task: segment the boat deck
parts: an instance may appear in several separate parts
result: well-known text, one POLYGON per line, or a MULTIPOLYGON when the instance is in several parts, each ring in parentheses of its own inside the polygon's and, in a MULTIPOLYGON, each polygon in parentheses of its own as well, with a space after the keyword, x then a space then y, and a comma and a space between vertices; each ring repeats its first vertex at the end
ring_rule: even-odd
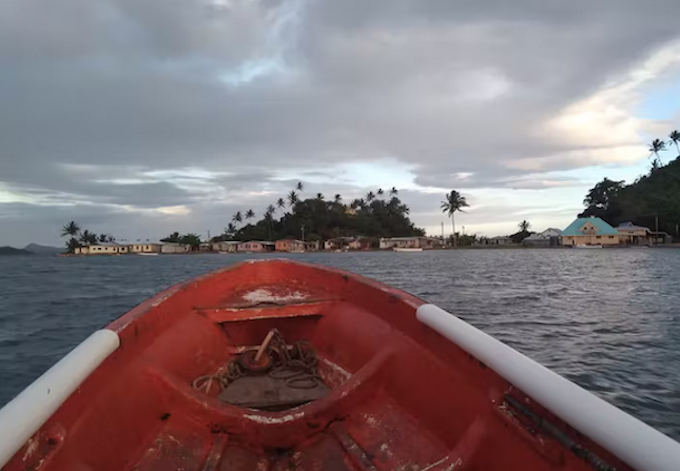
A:
MULTIPOLYGON (((510 407, 504 398, 511 393, 528 405, 528 399, 480 362, 416 320, 414 313, 421 300, 362 278, 350 278, 345 273, 305 266, 271 262, 267 265, 251 263, 173 289, 147 301, 109 326, 122 339, 120 349, 103 363, 4 469, 8 470, 135 471, 167 470, 204 471, 362 470, 445 471, 462 470, 592 470, 590 464, 510 407), (278 329, 287 341, 309 340, 319 354, 319 373, 331 391, 324 397, 288 410, 269 412, 227 404, 218 399, 219 390, 199 391, 191 385, 198 376, 212 374, 236 355, 259 345, 271 329, 278 329)), ((555 422, 562 433, 577 440, 577 434, 560 422, 555 422)), ((530 405, 548 421, 554 419, 536 404, 530 405)))

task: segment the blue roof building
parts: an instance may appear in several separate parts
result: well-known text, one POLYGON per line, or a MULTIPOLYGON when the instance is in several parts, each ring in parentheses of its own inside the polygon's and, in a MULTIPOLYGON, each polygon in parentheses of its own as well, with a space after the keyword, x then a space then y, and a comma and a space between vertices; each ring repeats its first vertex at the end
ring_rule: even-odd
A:
POLYGON ((578 218, 571 223, 562 233, 562 241, 563 245, 617 245, 621 243, 621 233, 601 218, 593 217, 587 218, 578 218))

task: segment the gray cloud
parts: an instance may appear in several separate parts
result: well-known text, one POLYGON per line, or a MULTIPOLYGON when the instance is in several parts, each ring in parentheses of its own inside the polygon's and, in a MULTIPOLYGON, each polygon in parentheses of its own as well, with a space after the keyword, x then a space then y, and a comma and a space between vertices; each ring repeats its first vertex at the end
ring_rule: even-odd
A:
MULTIPOLYGON (((23 213, 42 219, 41 205, 55 205, 61 200, 78 206, 59 215, 87 213, 86 203, 111 205, 103 216, 144 224, 120 207, 146 208, 185 205, 193 212, 182 220, 208 226, 200 218, 239 204, 262 207, 291 184, 278 179, 278 173, 300 170, 326 194, 359 194, 364 188, 329 183, 333 164, 392 158, 413 167, 417 184, 437 187, 542 189, 582 183, 573 178, 547 173, 592 165, 593 143, 542 130, 544 125, 568 106, 617 81, 645 59, 680 36, 677 29, 680 3, 670 0, 637 1, 625 0, 544 2, 540 0, 461 2, 439 0, 315 1, 102 0, 98 2, 63 0, 57 5, 46 0, 8 0, 0 8, 0 183, 7 190, 34 200, 23 213), (534 158, 542 169, 526 171, 508 164, 534 158), (212 173, 204 176, 179 175, 189 167, 212 173), (153 171, 174 171, 169 174, 153 176, 153 171)), ((604 152, 618 144, 607 141, 599 144, 604 152)), ((16 214, 5 209, 5 220, 17 220, 16 214)))

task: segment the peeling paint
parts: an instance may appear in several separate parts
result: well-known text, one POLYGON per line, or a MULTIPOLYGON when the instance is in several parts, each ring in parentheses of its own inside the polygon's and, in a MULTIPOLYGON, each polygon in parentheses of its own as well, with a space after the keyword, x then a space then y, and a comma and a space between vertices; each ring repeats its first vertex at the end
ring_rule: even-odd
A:
POLYGON ((301 301, 307 299, 309 295, 300 291, 290 292, 289 294, 283 295, 275 293, 265 288, 260 288, 249 292, 242 296, 243 299, 255 304, 266 303, 285 303, 293 301, 301 301))
POLYGON ((252 421, 265 424, 278 424, 290 422, 305 417, 305 412, 299 412, 294 414, 290 414, 280 417, 270 417, 262 415, 252 414, 244 414, 243 417, 252 421))
POLYGON ((37 450, 38 446, 38 439, 34 437, 33 437, 28 440, 28 445, 23 457, 23 461, 25 461, 37 450))
POLYGON ((429 465, 424 468, 423 468, 419 471, 427 471, 432 469, 441 464, 442 464, 448 460, 449 460, 449 456, 448 455, 446 456, 440 460, 429 465))
POLYGON ((343 368, 327 359, 327 358, 322 357, 321 356, 320 361, 342 376, 346 379, 347 379, 351 378, 352 374, 345 370, 343 368))

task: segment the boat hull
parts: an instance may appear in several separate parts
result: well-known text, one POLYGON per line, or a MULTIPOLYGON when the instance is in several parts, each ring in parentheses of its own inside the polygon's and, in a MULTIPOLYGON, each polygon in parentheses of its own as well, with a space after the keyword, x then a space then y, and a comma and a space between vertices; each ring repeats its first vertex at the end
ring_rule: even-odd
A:
POLYGON ((350 273, 282 259, 243 262, 168 289, 131 310, 92 337, 0 411, 0 460, 9 460, 4 470, 225 470, 335 469, 339 471, 413 469, 424 470, 499 469, 591 471, 595 459, 621 471, 632 471, 631 461, 640 469, 671 470, 680 459, 677 443, 641 423, 440 309, 402 291, 350 273), (217 388, 195 389, 196 379, 217 372, 243 352, 255 350, 274 328, 287 340, 311 342, 318 355, 318 373, 330 390, 324 397, 291 409, 269 412, 221 402, 217 388))
POLYGON ((401 252, 405 253, 416 252, 421 252, 424 250, 421 248, 398 248, 396 247, 392 249, 395 252, 401 252))

